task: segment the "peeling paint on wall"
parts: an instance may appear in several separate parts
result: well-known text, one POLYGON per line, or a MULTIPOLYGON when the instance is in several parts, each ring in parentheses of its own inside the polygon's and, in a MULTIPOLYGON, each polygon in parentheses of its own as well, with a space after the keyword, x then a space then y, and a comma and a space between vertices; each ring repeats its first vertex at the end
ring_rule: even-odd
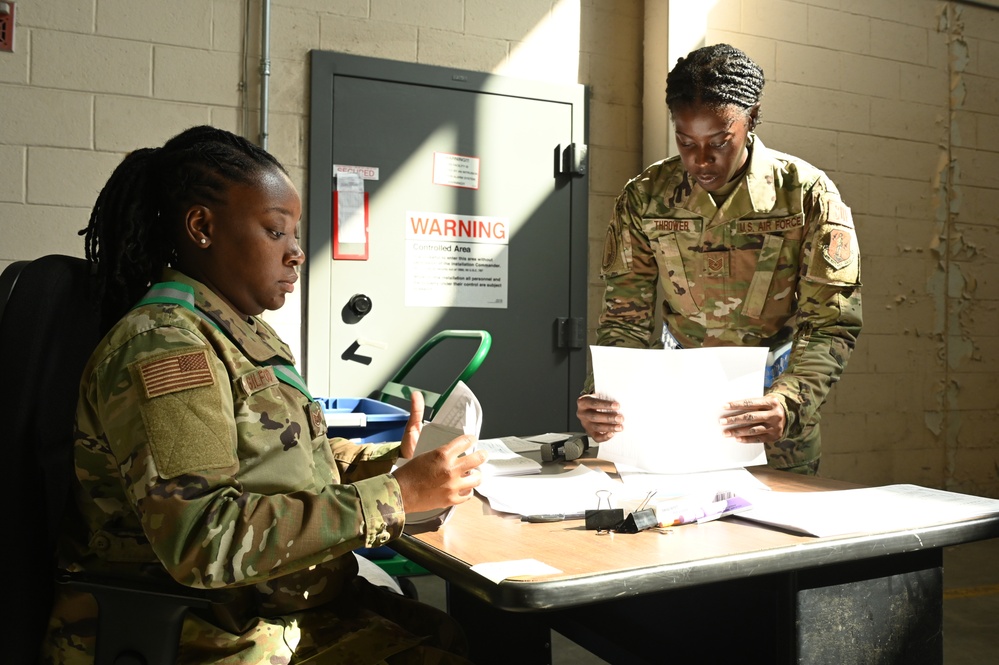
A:
MULTIPOLYGON (((966 72, 971 61, 971 50, 965 35, 964 9, 956 2, 946 2, 939 16, 938 30, 946 36, 949 80, 949 114, 934 187, 937 202, 935 216, 935 237, 930 247, 936 260, 935 272, 926 280, 935 308, 933 337, 944 376, 935 387, 934 393, 939 409, 924 415, 924 425, 934 436, 944 454, 944 486, 949 489, 975 493, 991 482, 983 478, 980 467, 976 472, 967 467, 969 455, 988 447, 978 445, 982 438, 980 416, 973 415, 981 403, 978 399, 981 385, 976 378, 968 374, 969 365, 982 363, 985 355, 979 345, 988 341, 975 334, 975 307, 981 297, 988 297, 988 284, 981 295, 976 273, 981 270, 983 261, 990 261, 986 249, 967 235, 970 230, 995 221, 975 218, 974 205, 965 205, 960 156, 967 154, 968 143, 962 140, 962 124, 974 109, 965 109, 968 95, 966 72), (962 427, 971 428, 962 436, 962 427)), ((970 135, 976 143, 979 139, 973 124, 969 124, 970 135)), ((964 165, 974 172, 974 161, 964 165)), ((971 199, 975 190, 969 189, 971 199)))
POLYGON ((954 3, 946 3, 940 15, 939 30, 947 35, 950 89, 948 126, 935 185, 938 203, 936 215, 937 235, 930 247, 937 259, 937 271, 928 279, 927 288, 934 299, 936 310, 934 336, 938 344, 938 356, 943 362, 945 378, 936 391, 940 412, 926 415, 926 425, 942 445, 945 457, 944 487, 952 488, 955 484, 956 457, 961 423, 959 405, 961 385, 950 373, 975 354, 974 343, 959 324, 959 310, 967 301, 964 295, 975 290, 963 274, 957 258, 966 251, 963 237, 954 228, 961 209, 961 173, 954 147, 960 144, 960 128, 957 116, 967 97, 964 76, 969 59, 968 45, 965 40, 961 8, 954 3))

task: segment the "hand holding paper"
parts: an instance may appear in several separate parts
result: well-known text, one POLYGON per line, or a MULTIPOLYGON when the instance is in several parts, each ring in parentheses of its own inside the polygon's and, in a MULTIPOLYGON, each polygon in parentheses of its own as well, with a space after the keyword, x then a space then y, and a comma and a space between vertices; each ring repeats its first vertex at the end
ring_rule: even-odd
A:
POLYGON ((481 477, 476 468, 487 458, 485 453, 464 454, 474 445, 475 437, 462 435, 425 454, 419 455, 393 473, 399 483, 409 522, 409 515, 448 507, 465 501, 472 497, 474 488, 480 484, 481 477))
POLYGON ((725 436, 733 438, 741 443, 773 443, 779 440, 783 434, 786 421, 786 415, 782 403, 774 396, 768 395, 763 397, 740 400, 728 403, 725 407, 730 411, 719 421, 724 429, 725 436))
POLYGON ((452 506, 472 498, 474 489, 482 481, 478 468, 487 458, 487 452, 470 452, 481 430, 482 414, 480 403, 465 383, 459 382, 442 406, 437 411, 432 421, 417 428, 419 418, 415 399, 403 446, 403 454, 411 446, 412 459, 400 459, 394 475, 400 486, 409 524, 443 522, 452 506), (413 434, 418 431, 418 438, 413 445, 413 434))
POLYGON ((762 396, 767 349, 763 347, 717 347, 666 351, 592 346, 591 350, 596 394, 617 401, 624 419, 624 429, 600 445, 600 458, 662 473, 683 473, 766 464, 762 443, 744 443, 726 436, 719 421, 724 404, 762 396))

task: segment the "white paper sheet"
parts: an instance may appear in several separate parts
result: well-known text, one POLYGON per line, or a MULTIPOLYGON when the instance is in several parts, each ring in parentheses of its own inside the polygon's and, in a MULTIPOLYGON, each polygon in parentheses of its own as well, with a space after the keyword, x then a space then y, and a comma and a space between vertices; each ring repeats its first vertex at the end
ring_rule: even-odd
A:
POLYGON ((535 577, 547 575, 560 574, 561 570, 535 559, 514 560, 484 563, 471 566, 470 570, 476 572, 497 584, 506 579, 514 577, 525 576, 535 577))
MULTIPOLYGON (((436 412, 432 421, 423 424, 414 454, 416 456, 437 448, 464 434, 471 434, 478 438, 482 424, 482 408, 477 398, 467 385, 459 381, 446 400, 436 412)), ((452 507, 406 514, 406 525, 443 525, 449 516, 452 507)), ((398 459, 396 464, 402 466, 408 460, 398 459)))
POLYGON ((564 473, 523 476, 485 476, 476 491, 489 500, 491 508, 498 511, 523 515, 548 514, 575 514, 597 508, 598 500, 597 492, 603 490, 609 491, 612 507, 619 507, 618 502, 638 496, 634 490, 611 478, 604 472, 581 466, 564 473))
POLYGON ((722 407, 728 401, 762 396, 768 348, 764 347, 716 347, 693 349, 659 350, 591 346, 596 394, 618 400, 625 420, 624 430, 600 445, 600 458, 660 473, 689 473, 766 464, 763 444, 743 444, 724 436, 718 420, 724 413, 722 407))
POLYGON ((340 243, 366 243, 364 209, 364 186, 362 177, 355 173, 342 173, 337 175, 338 219, 338 234, 337 238, 340 243))
POLYGON ((517 449, 524 450, 525 446, 537 451, 539 446, 515 437, 501 437, 503 438, 481 439, 475 445, 474 450, 485 450, 488 454, 488 460, 479 467, 483 475, 521 475, 541 473, 542 467, 539 462, 518 453, 517 449))
POLYGON ((636 491, 655 491, 660 498, 693 495, 706 495, 725 490, 741 495, 756 491, 766 491, 770 488, 744 468, 685 474, 658 474, 617 463, 616 467, 623 483, 636 491))
POLYGON ((877 533, 902 529, 911 529, 999 514, 999 500, 939 490, 906 484, 823 492, 759 492, 746 495, 754 506, 738 517, 819 537, 828 537, 857 532, 877 533))

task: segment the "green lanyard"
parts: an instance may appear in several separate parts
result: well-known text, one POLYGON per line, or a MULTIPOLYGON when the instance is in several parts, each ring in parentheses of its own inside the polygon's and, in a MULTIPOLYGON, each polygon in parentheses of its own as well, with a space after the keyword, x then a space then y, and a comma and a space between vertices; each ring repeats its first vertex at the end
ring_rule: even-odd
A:
MULTIPOLYGON (((154 284, 147 293, 132 309, 148 304, 171 304, 181 306, 197 314, 221 333, 232 339, 228 332, 219 325, 205 313, 196 307, 195 303, 194 290, 191 286, 178 282, 164 282, 154 284)), ((315 401, 308 389, 304 379, 293 365, 287 364, 267 363, 273 369, 277 379, 302 392, 311 401, 315 401)))

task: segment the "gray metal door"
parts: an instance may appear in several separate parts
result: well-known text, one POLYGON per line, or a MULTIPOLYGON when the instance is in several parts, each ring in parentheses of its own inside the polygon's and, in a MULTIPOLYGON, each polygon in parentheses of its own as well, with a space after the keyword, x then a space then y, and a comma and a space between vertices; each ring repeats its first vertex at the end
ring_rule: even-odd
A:
MULTIPOLYGON (((585 374, 586 200, 583 86, 562 87, 476 73, 323 52, 313 52, 309 212, 308 319, 305 359, 306 377, 314 394, 335 397, 366 396, 381 386, 425 340, 442 329, 484 329, 492 335, 492 350, 469 384, 484 407, 483 437, 578 429, 574 403, 585 374), (349 305, 366 296, 371 311, 360 317, 349 305)), ((439 392, 457 375, 474 351, 474 340, 444 341, 419 363, 407 382, 439 392)))

